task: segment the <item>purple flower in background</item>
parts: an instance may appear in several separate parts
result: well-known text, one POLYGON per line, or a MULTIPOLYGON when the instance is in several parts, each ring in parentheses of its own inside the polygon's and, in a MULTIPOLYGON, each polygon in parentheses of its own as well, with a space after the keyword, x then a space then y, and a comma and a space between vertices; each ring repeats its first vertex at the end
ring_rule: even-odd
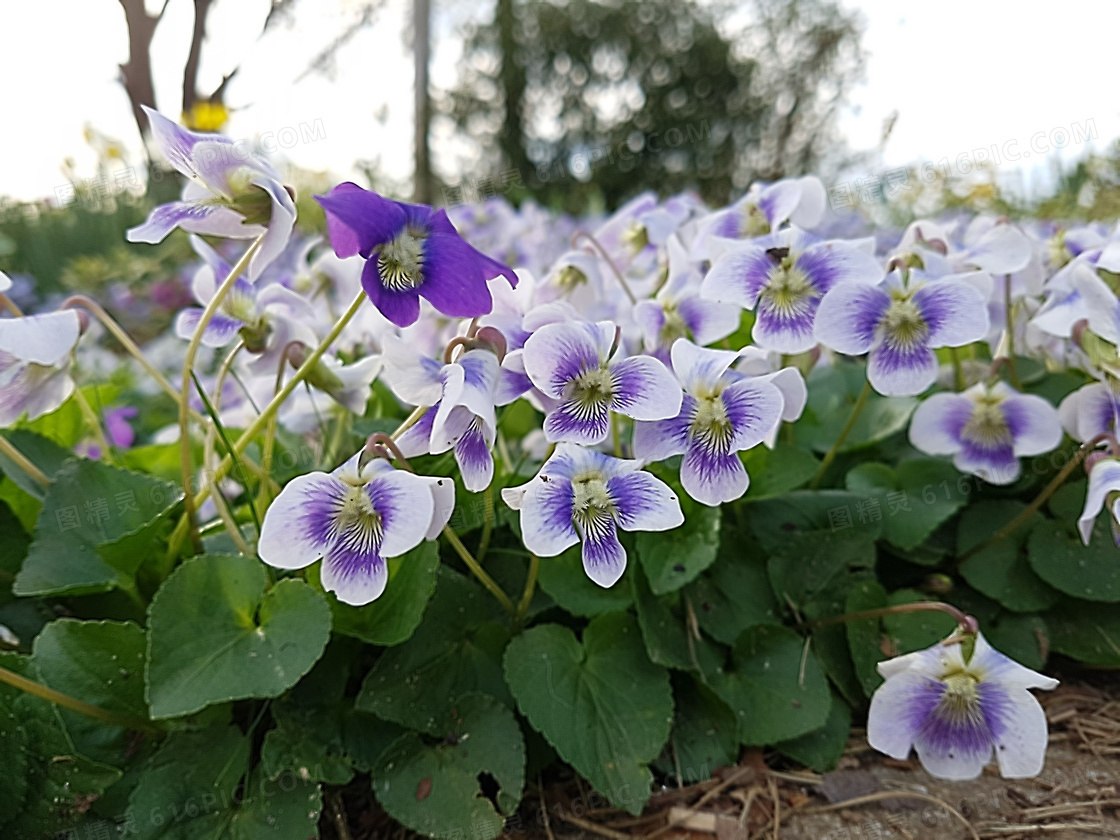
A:
POLYGON ((79 316, 75 310, 61 310, 39 315, 0 319, 0 428, 11 426, 24 416, 30 421, 61 407, 74 391, 75 385, 69 374, 70 359, 81 333, 79 316))
POLYGON ((137 417, 138 413, 138 408, 134 406, 123 406, 106 412, 104 419, 108 440, 113 446, 124 449, 131 447, 135 440, 135 432, 128 421, 137 417))
POLYGON ((944 346, 961 346, 983 339, 990 328, 986 297, 969 282, 990 283, 987 274, 953 275, 934 279, 915 269, 904 274, 896 268, 881 286, 855 282, 840 282, 825 294, 818 308, 814 331, 816 341, 846 355, 868 354, 868 379, 877 392, 889 396, 907 396, 920 393, 936 381, 939 361, 932 349, 944 346))
POLYGON ((754 183, 746 194, 726 209, 715 212, 704 221, 700 236, 701 240, 711 236, 733 239, 752 238, 776 232, 787 221, 801 228, 814 228, 820 221, 826 207, 826 192, 823 184, 815 175, 794 179, 783 179, 768 185, 754 183))
POLYGON ((1108 381, 1091 383, 1080 388, 1066 396, 1060 404, 1058 409, 1063 428, 1073 439, 1084 442, 1104 433, 1116 434, 1120 423, 1120 396, 1111 384, 1111 376, 1108 381))
POLYGON ((962 393, 938 393, 925 400, 916 410, 910 423, 909 440, 916 449, 931 455, 954 455, 953 464, 962 472, 974 474, 993 484, 1009 484, 1020 475, 1019 457, 1039 454, 1053 450, 1062 440, 1062 429, 1057 411, 1044 399, 1038 396, 1018 393, 1002 381, 989 387, 980 382, 962 393))
POLYGON ((1090 471, 1085 505, 1078 522, 1079 532, 1085 545, 1089 545, 1092 533, 1097 517, 1107 503, 1110 516, 1110 526, 1115 543, 1120 547, 1120 461, 1114 458, 1104 457, 1094 463, 1090 471))
POLYGON ((314 472, 297 477, 287 484, 265 513, 257 551, 265 563, 280 569, 301 569, 322 558, 321 581, 325 590, 334 592, 340 601, 357 607, 371 602, 383 593, 389 575, 385 560, 405 553, 442 528, 451 512, 446 495, 436 493, 435 481, 452 484, 448 479, 432 479, 393 469, 387 462, 375 458, 358 471, 359 454, 331 473, 314 472))
POLYGON ((538 556, 554 556, 581 541, 584 571, 601 587, 610 587, 622 576, 626 565, 626 554, 618 539, 617 530, 665 531, 677 527, 684 521, 678 498, 667 485, 641 468, 641 461, 618 459, 590 449, 562 442, 530 483, 501 491, 503 499, 513 510, 519 510, 522 538, 527 549, 538 556))
POLYGON ((544 431, 549 442, 568 442, 595 445, 607 438, 611 410, 637 420, 660 420, 676 416, 680 410, 682 396, 680 386, 662 363, 649 356, 635 356, 611 362, 616 336, 616 326, 608 321, 598 323, 582 322, 551 323, 539 328, 526 340, 523 353, 524 368, 531 381, 546 396, 558 404, 545 418, 544 431))
POLYGON ((672 346, 673 369, 686 393, 678 416, 667 420, 635 423, 633 444, 635 456, 647 462, 661 460, 677 454, 684 454, 681 466, 681 483, 690 496, 705 505, 714 506, 740 498, 748 489, 749 477, 737 453, 763 442, 781 421, 784 400, 779 388, 762 378, 750 378, 729 368, 740 355, 733 351, 700 348, 680 338, 672 346))
POLYGON ((266 161, 244 151, 241 145, 222 135, 196 133, 185 129, 145 105, 155 143, 171 165, 189 180, 179 201, 161 205, 152 211, 145 223, 128 231, 129 242, 159 243, 177 226, 191 233, 237 239, 255 238, 264 233, 262 244, 250 261, 248 277, 253 282, 265 267, 286 247, 297 217, 294 202, 275 169, 266 161))
POLYGON ((1003 778, 1025 778, 1037 775, 1042 770, 1048 738, 1046 717, 1039 703, 1029 692, 1030 688, 1053 689, 1059 682, 1022 666, 989 646, 982 634, 976 633, 972 655, 966 660, 961 643, 941 644, 880 663, 877 670, 886 680, 873 695, 868 717, 867 739, 872 747, 896 759, 907 759, 912 746, 926 771, 938 778, 961 780, 978 778, 994 751, 1003 778))
POLYGON ((882 268, 874 257, 849 243, 838 241, 815 242, 801 231, 786 229, 776 234, 733 246, 716 259, 701 285, 701 295, 705 298, 757 311, 751 338, 764 348, 790 354, 804 352, 815 346, 814 321, 821 297, 837 284, 847 281, 869 285, 877 284, 883 277, 882 268))
POLYGON ((337 255, 343 258, 359 254, 366 260, 361 283, 374 306, 399 327, 407 327, 419 320, 419 297, 424 297, 441 313, 450 317, 474 318, 491 312, 492 299, 486 283, 501 274, 515 287, 519 281, 513 270, 479 252, 462 239, 442 209, 393 201, 348 182, 336 186, 329 194, 315 197, 326 212, 331 243, 337 255))

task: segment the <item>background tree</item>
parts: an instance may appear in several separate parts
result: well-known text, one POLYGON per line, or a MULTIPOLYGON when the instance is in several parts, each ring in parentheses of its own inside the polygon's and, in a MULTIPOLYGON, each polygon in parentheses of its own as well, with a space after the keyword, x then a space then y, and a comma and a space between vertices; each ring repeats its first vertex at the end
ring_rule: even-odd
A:
POLYGON ((515 168, 529 193, 547 203, 581 210, 590 199, 614 207, 641 189, 654 188, 664 194, 695 186, 708 202, 723 203, 754 180, 812 171, 836 141, 834 126, 839 108, 863 69, 858 18, 829 0, 756 0, 735 6, 700 7, 690 0, 497 0, 494 19, 467 32, 458 85, 441 97, 440 110, 473 142, 478 155, 470 171, 493 173, 515 168))

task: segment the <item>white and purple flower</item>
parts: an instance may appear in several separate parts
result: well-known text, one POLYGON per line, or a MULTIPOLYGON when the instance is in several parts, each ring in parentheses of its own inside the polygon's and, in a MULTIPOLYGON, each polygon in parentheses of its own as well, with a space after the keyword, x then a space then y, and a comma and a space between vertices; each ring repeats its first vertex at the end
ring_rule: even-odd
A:
POLYGON ((75 388, 69 369, 73 351, 81 335, 81 322, 77 311, 67 309, 43 314, 0 319, 0 428, 11 426, 22 417, 32 420, 56 410, 70 397, 75 388))
POLYGON ((906 759, 913 746, 924 769, 936 778, 959 780, 977 778, 994 753, 1003 778, 1035 777, 1043 767, 1048 738, 1045 713, 1028 688, 1054 689, 1059 682, 1022 666, 989 646, 982 634, 976 633, 971 655, 966 657, 962 642, 941 644, 880 663, 877 670, 887 680, 872 696, 867 731, 870 746, 896 759, 906 759))
POLYGON ((883 270, 874 257, 852 244, 838 240, 817 242, 801 231, 790 228, 776 234, 732 246, 716 259, 701 285, 701 296, 718 302, 733 303, 757 313, 751 336, 759 346, 789 354, 805 352, 815 345, 814 324, 820 299, 837 284, 847 282, 875 285, 883 279, 883 270))
POLYGON ((617 339, 617 330, 613 323, 605 321, 597 323, 581 322, 550 323, 539 328, 526 340, 522 357, 526 374, 544 396, 556 401, 556 407, 546 414, 543 431, 550 442, 566 442, 596 445, 608 437, 611 411, 639 420, 661 420, 676 416, 680 411, 682 394, 678 383, 662 363, 650 356, 636 356, 612 361, 617 339))
POLYGON ((159 243, 176 227, 192 233, 238 239, 255 238, 264 233, 261 245, 250 261, 248 275, 251 282, 287 246, 297 217, 294 201, 274 168, 266 161, 244 151, 237 143, 221 135, 196 133, 182 128, 157 112, 145 106, 155 142, 170 164, 189 180, 179 201, 159 206, 152 211, 145 223, 128 231, 129 242, 159 243))
POLYGON ((1078 521, 1079 532, 1085 545, 1089 545, 1096 519, 1107 503, 1110 516, 1110 527, 1115 543, 1120 547, 1120 461, 1113 457, 1100 457, 1091 467, 1084 509, 1078 521))
POLYGON ((257 549, 262 561, 276 568, 301 569, 322 558, 321 581, 325 590, 334 592, 340 601, 356 606, 366 605, 383 594, 388 578, 387 559, 404 554, 426 539, 433 539, 446 524, 454 504, 452 481, 421 476, 393 469, 385 460, 373 459, 359 470, 360 453, 329 474, 317 471, 297 477, 287 484, 265 513, 257 549))
POLYGON ((825 294, 817 311, 814 333, 817 342, 846 355, 868 354, 867 377, 874 389, 885 396, 907 396, 919 394, 935 382, 939 365, 933 348, 963 346, 984 338, 990 329, 986 296, 975 285, 991 286, 988 276, 982 273, 931 278, 916 269, 905 272, 896 268, 881 286, 855 282, 840 282, 825 294))
POLYGON ((1017 479, 1021 469, 1018 457, 1041 454, 1055 449, 1062 440, 1062 429, 1058 413, 1049 402, 1038 396, 1019 393, 1002 381, 989 386, 979 383, 961 393, 938 393, 925 400, 916 410, 910 423, 909 440, 916 449, 931 455, 954 455, 953 464, 962 472, 974 474, 993 484, 1008 484, 1017 479))
POLYGON ((614 458, 598 451, 562 442, 529 483, 502 491, 502 498, 512 509, 519 510, 522 539, 529 552, 544 557, 554 556, 581 541, 584 570, 595 583, 605 588, 617 582, 625 570, 626 554, 618 539, 617 530, 666 531, 677 527, 685 521, 678 498, 666 484, 642 469, 642 461, 614 458))
POLYGON ((784 402, 782 391, 763 378, 751 378, 730 369, 740 353, 698 347, 682 338, 673 344, 671 353, 673 369, 685 392, 680 413, 673 419, 635 423, 633 444, 635 456, 647 462, 658 461, 680 453, 684 455, 681 466, 681 483, 687 493, 702 504, 714 506, 740 498, 749 487, 749 477, 737 453, 763 442, 781 422, 784 402))

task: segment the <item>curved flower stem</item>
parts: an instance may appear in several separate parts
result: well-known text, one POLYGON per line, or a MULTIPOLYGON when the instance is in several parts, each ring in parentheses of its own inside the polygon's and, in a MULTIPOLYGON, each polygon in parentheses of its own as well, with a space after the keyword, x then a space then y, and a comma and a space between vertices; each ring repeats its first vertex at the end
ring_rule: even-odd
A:
MULTIPOLYGON (((165 377, 147 358, 128 334, 98 303, 83 295, 75 295, 66 299, 59 308, 62 309, 80 307, 94 315, 124 348, 131 355, 136 359, 141 366, 165 393, 178 403, 181 395, 165 377)), ((196 422, 203 423, 203 419, 199 413, 191 410, 191 418, 196 422)))
POLYGON ((7 310, 15 317, 22 317, 25 315, 22 311, 6 294, 0 293, 0 307, 7 310))
POLYGON ((489 547, 494 523, 495 513, 492 486, 488 484, 483 492, 484 518, 479 544, 476 551, 478 562, 482 563, 489 547))
POLYGON ((573 244, 581 238, 586 239, 599 253, 610 268, 627 296, 632 304, 636 304, 638 301, 624 277, 604 248, 593 235, 585 231, 577 231, 573 236, 573 244))
POLYGON ((835 458, 840 448, 846 440, 852 430, 870 395, 872 389, 869 380, 864 382, 862 389, 845 424, 830 448, 826 453, 817 471, 809 485, 809 489, 817 489, 825 473, 835 458))
POLYGON ((5 437, 0 434, 0 453, 11 460, 33 480, 45 488, 49 488, 51 483, 50 478, 45 474, 5 437))
POLYGON ((429 410, 430 406, 417 406, 413 411, 390 435, 393 439, 397 438, 411 427, 422 418, 425 413, 429 410))
POLYGON ((986 540, 972 547, 957 558, 958 562, 962 562, 1008 536, 1028 521, 1059 488, 1084 459, 1099 443, 1113 439, 1109 433, 1102 433, 1083 444, 1066 465, 1021 513, 1010 522, 986 540))
POLYGON ((27 693, 57 705, 64 707, 105 723, 131 730, 162 736, 164 730, 150 721, 132 715, 115 712, 90 704, 57 691, 0 666, 0 681, 27 693))
POLYGON ((524 621, 526 615, 533 597, 538 576, 540 563, 540 559, 536 554, 530 554, 530 564, 523 592, 517 608, 517 617, 519 622, 524 621))
POLYGON ((75 388, 73 394, 75 400, 87 425, 90 429, 101 451, 101 459, 113 463, 112 449, 103 431, 101 421, 96 412, 85 397, 80 388, 75 388))
POLYGON ((958 392, 965 390, 965 378, 960 358, 956 346, 948 348, 954 375, 954 390, 958 392))
POLYGON ((518 611, 501 587, 490 577, 466 548, 455 533, 449 526, 445 526, 442 533, 463 561, 483 585, 499 602, 512 618, 518 621, 518 611))
MULTIPOLYGON (((292 377, 281 389, 241 435, 233 445, 233 451, 240 455, 248 445, 266 426, 269 420, 292 392, 309 374, 322 356, 358 311, 366 297, 364 291, 358 293, 346 311, 319 345, 308 355, 292 377)), ((228 473, 232 465, 232 458, 228 453, 220 463, 211 482, 216 483, 228 473)), ((204 489, 192 499, 196 508, 206 497, 208 490, 204 489)))
POLYGON ((180 458, 185 511, 188 521, 188 532, 196 551, 201 553, 202 545, 195 519, 195 506, 190 487, 193 464, 191 455, 189 402, 192 370, 206 329, 238 278, 248 265, 264 238, 264 233, 250 245, 219 286, 205 307, 187 348, 181 376, 179 414, 180 458))
POLYGON ((615 458, 624 458, 623 453, 620 432, 620 426, 617 412, 610 412, 610 421, 613 444, 613 453, 615 458))
POLYGON ((921 601, 908 604, 904 604, 828 617, 798 624, 795 629, 802 630, 811 630, 819 627, 854 621, 873 619, 889 615, 928 611, 940 611, 952 616, 962 628, 969 632, 975 632, 977 628, 976 620, 951 604, 941 602, 921 601))

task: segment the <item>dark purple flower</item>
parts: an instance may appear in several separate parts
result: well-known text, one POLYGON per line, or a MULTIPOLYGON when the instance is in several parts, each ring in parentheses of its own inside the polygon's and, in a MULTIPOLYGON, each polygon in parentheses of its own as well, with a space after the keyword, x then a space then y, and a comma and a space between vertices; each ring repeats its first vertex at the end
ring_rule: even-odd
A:
POLYGON ((395 325, 405 328, 419 319, 419 297, 425 297, 440 313, 452 317, 473 318, 491 312, 492 299, 486 283, 501 274, 515 287, 518 279, 512 269, 480 253, 462 239, 442 209, 393 201, 348 182, 336 186, 328 195, 315 197, 326 211, 330 240, 340 259, 359 254, 367 260, 362 276, 362 285, 373 304, 395 325))

